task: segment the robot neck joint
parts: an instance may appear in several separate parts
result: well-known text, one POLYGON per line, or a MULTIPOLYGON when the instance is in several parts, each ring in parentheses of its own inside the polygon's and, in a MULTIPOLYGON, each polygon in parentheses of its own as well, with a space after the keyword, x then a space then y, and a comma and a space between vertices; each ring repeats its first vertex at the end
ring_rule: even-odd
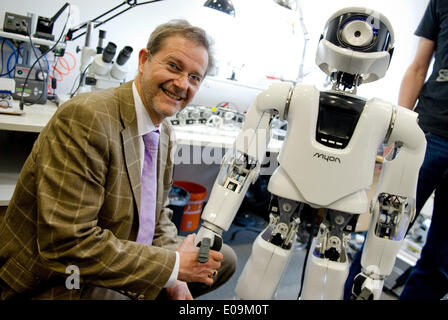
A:
POLYGON ((356 94, 357 87, 362 83, 362 79, 361 75, 357 74, 352 74, 340 71, 336 71, 338 72, 333 72, 331 75, 331 80, 333 84, 333 85, 332 89, 336 91, 342 91, 349 92, 353 94, 356 94))

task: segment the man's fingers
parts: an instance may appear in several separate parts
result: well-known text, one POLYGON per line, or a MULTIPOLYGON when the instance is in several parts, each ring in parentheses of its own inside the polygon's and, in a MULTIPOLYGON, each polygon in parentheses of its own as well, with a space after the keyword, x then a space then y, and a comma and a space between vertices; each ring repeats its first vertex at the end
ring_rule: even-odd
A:
POLYGON ((221 262, 223 258, 223 255, 219 252, 214 251, 212 255, 212 252, 211 252, 209 260, 205 263, 196 262, 199 264, 198 267, 203 268, 210 272, 211 271, 220 269, 221 265, 221 262))
POLYGON ((196 234, 194 233, 190 233, 192 234, 188 234, 187 237, 188 241, 194 242, 194 241, 196 234))
POLYGON ((210 250, 210 257, 214 260, 219 262, 223 260, 223 255, 222 253, 218 251, 210 250))
POLYGON ((195 235, 191 234, 187 236, 177 250, 180 254, 180 266, 178 278, 180 280, 188 282, 200 282, 209 285, 213 285, 213 278, 216 276, 217 272, 221 267, 221 262, 223 259, 223 255, 220 251, 210 250, 209 260, 205 263, 201 263, 197 261, 196 252, 198 248, 193 246, 195 235))
POLYGON ((189 245, 194 246, 194 244, 195 234, 190 234, 182 241, 189 245))
POLYGON ((193 233, 194 234, 189 234, 180 244, 177 250, 179 252, 186 251, 190 251, 195 252, 198 250, 196 246, 194 244, 194 240, 196 235, 193 233))
POLYGON ((214 279, 218 273, 217 269, 214 269, 210 267, 206 267, 208 268, 204 268, 196 275, 201 279, 196 281, 204 283, 212 286, 214 279))

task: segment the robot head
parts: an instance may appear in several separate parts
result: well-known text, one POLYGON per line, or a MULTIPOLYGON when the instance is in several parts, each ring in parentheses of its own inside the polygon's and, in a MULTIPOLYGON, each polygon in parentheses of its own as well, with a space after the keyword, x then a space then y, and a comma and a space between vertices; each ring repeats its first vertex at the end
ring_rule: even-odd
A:
POLYGON ((318 46, 316 58, 316 63, 322 71, 331 76, 334 81, 341 83, 346 87, 356 86, 362 82, 371 82, 382 78, 385 74, 389 66, 393 51, 394 35, 392 27, 389 21, 385 16, 378 12, 370 9, 358 7, 350 7, 338 11, 330 17, 325 26, 324 32, 321 36, 318 46))

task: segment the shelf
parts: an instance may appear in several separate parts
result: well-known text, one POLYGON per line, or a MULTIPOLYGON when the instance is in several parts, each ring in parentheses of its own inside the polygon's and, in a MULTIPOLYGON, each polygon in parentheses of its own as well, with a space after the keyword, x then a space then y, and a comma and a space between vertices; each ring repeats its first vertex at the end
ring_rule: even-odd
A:
MULTIPOLYGON (((0 30, 0 37, 12 39, 24 42, 30 42, 29 36, 14 33, 6 32, 2 30, 0 30)), ((50 47, 51 47, 57 42, 53 41, 39 38, 31 37, 32 41, 34 45, 44 45, 50 47)), ((62 48, 64 49, 66 48, 66 44, 65 42, 61 42, 55 47, 58 49, 62 48)))

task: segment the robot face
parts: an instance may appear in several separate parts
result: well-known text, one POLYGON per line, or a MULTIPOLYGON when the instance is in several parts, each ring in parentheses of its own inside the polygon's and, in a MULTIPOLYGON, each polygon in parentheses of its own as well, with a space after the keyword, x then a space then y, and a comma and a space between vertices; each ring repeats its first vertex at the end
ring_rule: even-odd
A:
POLYGON ((363 82, 371 82, 383 77, 388 69, 393 50, 394 35, 392 27, 387 18, 380 13, 366 8, 355 7, 351 7, 337 11, 327 22, 319 43, 316 58, 317 65, 326 73, 331 76, 337 73, 343 73, 359 76, 363 82))
POLYGON ((336 17, 327 23, 327 27, 324 34, 324 38, 335 45, 339 47, 347 48, 352 50, 364 52, 376 52, 387 51, 392 47, 391 38, 391 34, 388 27, 380 19, 379 15, 368 15, 367 13, 347 12, 336 17))

